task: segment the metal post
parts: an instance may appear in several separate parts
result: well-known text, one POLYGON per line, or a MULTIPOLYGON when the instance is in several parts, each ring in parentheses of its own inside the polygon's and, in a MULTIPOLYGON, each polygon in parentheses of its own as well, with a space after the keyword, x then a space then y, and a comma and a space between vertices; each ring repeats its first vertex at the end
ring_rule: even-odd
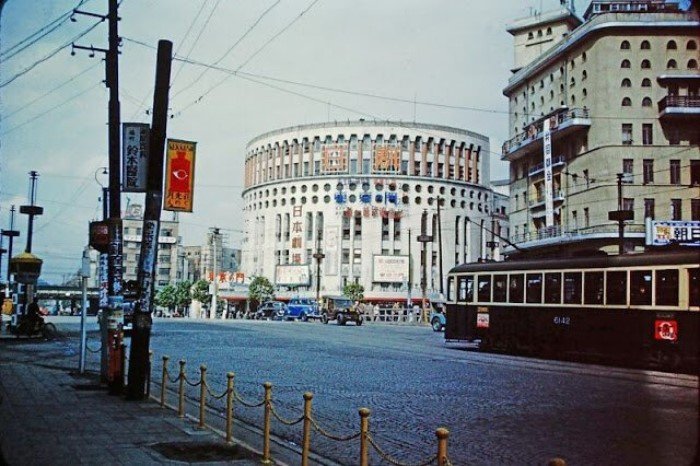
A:
MULTIPOLYGON (((212 252, 213 263, 212 295, 209 315, 210 319, 216 319, 218 292, 218 278, 217 261, 218 247, 217 243, 219 232, 219 228, 212 228, 212 239, 213 253, 212 252)), ((222 309, 222 318, 224 312, 222 309)))
POLYGON ((449 435, 449 430, 445 428, 438 428, 436 431, 436 436, 438 440, 437 462, 438 466, 448 466, 447 447, 447 443, 449 435))
POLYGON ((233 372, 227 372, 227 387, 226 410, 226 443, 233 443, 232 427, 233 425, 233 409, 234 387, 234 376, 235 376, 233 372))
POLYGON ((311 429, 311 423, 312 403, 313 395, 310 391, 303 394, 304 402, 304 413, 303 430, 302 453, 302 466, 308 466, 309 462, 310 441, 311 429))
POLYGON ((442 238, 441 215, 441 204, 443 200, 439 195, 437 198, 437 219, 438 239, 439 261, 439 278, 440 282, 439 286, 441 298, 444 298, 444 288, 443 265, 443 253, 442 238))
POLYGON ((14 215, 16 211, 15 206, 16 205, 12 205, 10 209, 10 230, 2 230, 2 236, 8 236, 8 250, 7 248, 8 256, 7 274, 6 277, 8 289, 10 289, 11 279, 11 272, 10 261, 12 257, 13 247, 13 243, 14 237, 19 236, 20 232, 18 230, 14 230, 14 215))
POLYGON ((146 382, 146 397, 148 398, 150 395, 151 380, 152 374, 152 364, 153 352, 152 349, 149 353, 148 365, 146 375, 147 379, 146 382))
POLYGON ((160 403, 161 407, 165 407, 165 396, 167 380, 167 365, 169 358, 168 356, 163 356, 163 366, 161 384, 161 390, 160 403))
POLYGON ((179 389, 178 412, 178 416, 183 419, 185 415, 185 370, 186 360, 180 360, 179 363, 180 367, 179 376, 179 389))
POLYGON ((411 294, 412 290, 412 266, 411 243, 411 230, 409 227, 408 232, 408 263, 407 292, 407 308, 406 313, 408 314, 412 305, 412 298, 411 294))
MULTIPOLYGON (((618 254, 620 255, 624 254, 624 221, 622 215, 619 215, 618 222, 618 254)), ((623 174, 618 172, 617 177, 617 184, 618 206, 618 212, 622 212, 623 208, 622 186, 623 174)))
POLYGON ((263 446, 263 458, 261 463, 266 464, 271 464, 272 462, 270 455, 270 434, 271 412, 271 397, 272 383, 266 381, 263 385, 265 390, 264 401, 264 405, 265 409, 264 413, 263 446))
POLYGON ((316 261, 316 301, 318 307, 320 299, 321 261, 325 256, 321 250, 321 236, 322 232, 321 228, 317 228, 317 236, 316 253, 312 256, 316 261))
POLYGON ((360 466, 368 466, 368 444, 369 422, 370 410, 364 407, 359 409, 360 421, 360 466))
POLYGON ((82 282, 82 296, 81 317, 80 330, 81 334, 80 343, 80 350, 79 371, 82 375, 85 369, 86 351, 86 321, 88 301, 87 298, 87 284, 90 273, 90 266, 89 249, 87 246, 83 252, 81 272, 82 282))
POLYGON ((200 398, 199 415, 199 419, 198 428, 203 429, 205 426, 205 418, 206 396, 206 390, 207 386, 206 379, 206 373, 207 369, 205 365, 201 365, 200 368, 201 377, 200 380, 200 398))

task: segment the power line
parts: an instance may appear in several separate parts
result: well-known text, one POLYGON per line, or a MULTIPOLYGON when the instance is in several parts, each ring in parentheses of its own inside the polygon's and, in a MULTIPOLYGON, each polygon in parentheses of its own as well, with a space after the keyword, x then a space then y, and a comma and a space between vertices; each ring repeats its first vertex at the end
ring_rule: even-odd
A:
MULTIPOLYGON (((198 34, 189 49, 186 56, 188 57, 192 52, 198 43, 202 35, 219 5, 221 0, 216 0, 214 6, 210 12, 204 23, 201 27, 198 34)), ((181 65, 175 74, 171 81, 171 86, 173 85, 182 70, 183 66, 181 65)), ((205 2, 199 12, 201 12, 207 2, 205 2)), ((189 34, 189 28, 188 31, 186 35, 189 34)), ((193 21, 192 25, 195 23, 193 21)), ((177 54, 177 50, 175 53, 177 54)))

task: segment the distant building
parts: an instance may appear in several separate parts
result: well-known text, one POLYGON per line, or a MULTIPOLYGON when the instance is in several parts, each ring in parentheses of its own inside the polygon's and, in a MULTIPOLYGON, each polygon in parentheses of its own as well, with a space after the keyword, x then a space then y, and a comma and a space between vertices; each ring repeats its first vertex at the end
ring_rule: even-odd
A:
POLYGON ((183 278, 193 282, 202 279, 210 281, 214 278, 215 269, 219 282, 235 281, 234 273, 239 271, 241 250, 227 246, 227 235, 221 233, 213 227, 206 235, 203 246, 184 246, 181 253, 183 265, 183 278))
POLYGON ((644 245, 645 220, 700 220, 700 73, 698 69, 698 52, 700 23, 697 11, 680 11, 677 4, 657 0, 619 1, 592 0, 582 20, 566 8, 516 21, 507 29, 514 39, 515 65, 504 94, 509 98, 509 138, 502 146, 502 160, 510 162, 510 239, 519 249, 552 253, 614 249, 618 235, 617 223, 608 220, 609 212, 618 210, 617 174, 622 174, 621 208, 632 212, 632 219, 625 224, 625 235, 628 249, 644 245))

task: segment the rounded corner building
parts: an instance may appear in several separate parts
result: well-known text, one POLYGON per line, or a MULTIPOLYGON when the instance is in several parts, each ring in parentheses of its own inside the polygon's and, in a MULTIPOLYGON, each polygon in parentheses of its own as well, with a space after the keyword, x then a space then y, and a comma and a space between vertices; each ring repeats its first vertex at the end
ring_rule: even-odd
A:
POLYGON ((251 140, 246 150, 243 198, 245 235, 242 258, 242 270, 247 277, 264 276, 276 286, 278 298, 340 294, 347 283, 362 284, 366 302, 405 302, 422 298, 424 282, 426 296, 436 300, 442 290, 441 278, 453 265, 494 257, 492 231, 504 228, 506 217, 494 205, 494 194, 489 185, 489 141, 487 137, 467 130, 429 124, 394 122, 358 121, 301 125, 267 132, 251 140))

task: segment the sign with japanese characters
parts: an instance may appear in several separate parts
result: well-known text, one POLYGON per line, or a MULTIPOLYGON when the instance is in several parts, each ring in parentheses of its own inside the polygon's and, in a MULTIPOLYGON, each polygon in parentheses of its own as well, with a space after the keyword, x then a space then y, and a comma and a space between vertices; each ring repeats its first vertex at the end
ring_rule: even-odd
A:
POLYGON ((275 284, 278 285, 288 286, 309 285, 310 281, 309 269, 308 265, 276 265, 276 273, 275 284))
POLYGON ((647 221, 646 241, 647 245, 656 246, 663 246, 671 244, 679 244, 700 246, 700 221, 647 221))
POLYGON ((324 145, 322 153, 321 172, 326 174, 347 173, 348 169, 348 154, 345 145, 335 144, 331 144, 327 145, 324 145))
POLYGON ((409 274, 409 256, 399 256, 375 255, 373 258, 373 282, 396 283, 407 283, 409 274))
POLYGON ((545 199, 545 225, 551 228, 554 224, 553 191, 552 156, 551 134, 550 125, 550 120, 546 119, 544 122, 543 149, 544 165, 544 177, 545 199))
POLYGON ((294 206, 292 216, 290 228, 291 245, 290 250, 290 262, 293 264, 300 264, 309 260, 307 258, 303 258, 304 249, 303 234, 303 210, 301 206, 294 206))
POLYGON ((196 147, 196 142, 168 139, 168 144, 166 164, 165 187, 165 197, 164 210, 177 211, 192 212, 193 208, 193 190, 196 147))
POLYGON ((122 192, 146 192, 147 188, 148 170, 148 162, 150 153, 149 146, 149 140, 150 128, 148 124, 136 123, 124 123, 122 126, 122 192))
POLYGON ((373 173, 400 173, 401 167, 401 151, 399 146, 395 145, 385 145, 381 146, 376 146, 374 151, 373 168, 373 173))

